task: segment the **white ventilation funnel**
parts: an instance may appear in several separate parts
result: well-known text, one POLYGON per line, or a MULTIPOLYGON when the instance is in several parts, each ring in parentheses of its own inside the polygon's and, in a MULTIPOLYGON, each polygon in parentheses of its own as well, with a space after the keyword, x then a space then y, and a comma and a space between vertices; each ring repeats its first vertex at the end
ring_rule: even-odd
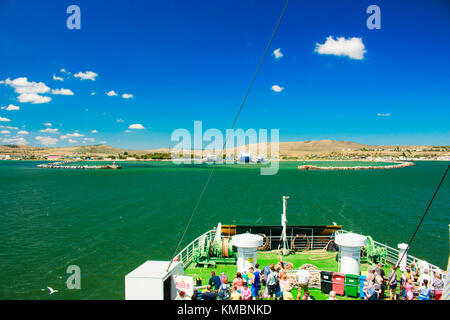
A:
POLYGON ((232 237, 232 245, 237 247, 237 266, 238 272, 244 272, 248 271, 249 267, 254 266, 257 262, 257 247, 262 246, 263 242, 263 236, 248 233, 236 235, 232 237))
POLYGON ((360 261, 361 247, 365 246, 367 238, 361 235, 353 233, 348 233, 344 234, 339 234, 335 236, 335 243, 339 246, 340 256, 340 272, 345 274, 349 274, 360 275, 360 261))

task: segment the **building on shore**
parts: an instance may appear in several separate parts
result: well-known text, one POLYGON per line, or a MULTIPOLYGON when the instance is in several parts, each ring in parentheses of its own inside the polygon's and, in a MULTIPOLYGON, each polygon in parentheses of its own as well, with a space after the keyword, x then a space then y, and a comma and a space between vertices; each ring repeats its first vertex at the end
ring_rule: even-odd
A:
POLYGON ((251 153, 249 152, 240 152, 240 155, 238 161, 240 163, 248 163, 252 162, 251 153))
POLYGON ((265 160, 265 156, 261 154, 259 156, 258 154, 257 162, 259 163, 263 163, 267 160, 265 160))
POLYGON ((62 158, 63 156, 56 154, 50 154, 48 155, 47 156, 47 160, 58 160, 62 158))

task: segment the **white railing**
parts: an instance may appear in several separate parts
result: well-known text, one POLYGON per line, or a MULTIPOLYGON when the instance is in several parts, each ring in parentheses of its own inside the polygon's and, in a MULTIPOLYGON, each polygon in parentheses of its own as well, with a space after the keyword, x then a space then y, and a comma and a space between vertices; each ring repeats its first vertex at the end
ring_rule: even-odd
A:
POLYGON ((193 253, 195 249, 197 249, 201 238, 205 237, 212 242, 214 238, 216 233, 216 229, 215 228, 213 229, 208 231, 203 234, 194 240, 189 244, 181 251, 174 257, 174 260, 182 262, 184 268, 187 268, 192 261, 193 257, 193 253))
MULTIPOLYGON (((187 268, 190 264, 192 262, 194 249, 197 249, 201 238, 205 236, 208 240, 213 241, 216 233, 216 228, 215 228, 206 232, 194 240, 190 243, 174 257, 174 260, 182 261, 184 268, 187 268)), ((306 247, 308 241, 309 241, 309 250, 319 249, 323 249, 329 240, 333 239, 333 235, 327 236, 314 236, 310 235, 312 236, 308 236, 308 240, 302 238, 297 239, 296 242, 297 246, 302 247, 306 247)), ((269 249, 274 250, 279 249, 271 246, 272 241, 281 241, 281 236, 270 236, 270 235, 266 237, 269 239, 269 249)), ((289 247, 291 249, 292 240, 295 236, 287 236, 289 247)))
MULTIPOLYGON (((323 249, 327 245, 329 241, 334 239, 334 236, 331 235, 329 236, 304 235, 308 238, 300 237, 296 239, 296 247, 303 248, 308 246, 308 250, 323 249)), ((278 241, 282 247, 282 241, 280 236, 273 236, 270 235, 266 236, 269 240, 269 250, 276 250, 280 248, 272 246, 272 242, 278 241)), ((297 236, 290 236, 286 236, 288 244, 289 249, 292 249, 292 240, 297 236)))

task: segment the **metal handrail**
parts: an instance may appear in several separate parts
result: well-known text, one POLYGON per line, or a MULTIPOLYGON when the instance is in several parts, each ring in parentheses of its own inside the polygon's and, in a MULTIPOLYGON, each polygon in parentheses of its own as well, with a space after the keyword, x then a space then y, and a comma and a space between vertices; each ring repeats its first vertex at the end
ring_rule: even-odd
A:
MULTIPOLYGON (((333 239, 334 238, 332 235, 328 236, 313 235, 313 236, 309 235, 305 235, 309 238, 310 244, 310 250, 319 249, 323 249, 324 247, 324 241, 328 241, 333 239)), ((265 236, 269 239, 269 243, 272 244, 272 240, 277 240, 281 241, 280 236, 276 236, 268 235, 269 236, 265 236)), ((291 235, 287 235, 286 238, 289 244, 289 248, 292 249, 291 246, 292 240, 297 236, 291 235)), ((307 240, 304 240, 300 239, 296 241, 303 242, 307 243, 307 240)))
POLYGON ((214 238, 216 231, 215 227, 214 229, 208 231, 203 234, 195 239, 190 243, 174 257, 175 262, 177 260, 181 262, 182 262, 184 268, 187 268, 192 261, 193 255, 193 251, 197 248, 201 238, 206 237, 210 240, 214 238))
MULTIPOLYGON (((190 264, 192 262, 194 250, 198 248, 198 245, 202 237, 207 237, 211 241, 215 238, 216 228, 213 229, 208 231, 203 234, 195 239, 180 251, 174 258, 174 259, 182 262, 184 268, 187 268, 190 264)), ((312 236, 310 244, 310 249, 323 249, 323 241, 316 241, 319 240, 329 240, 333 239, 333 236, 312 236)), ((273 236, 269 235, 268 237, 271 243, 272 238, 273 240, 277 240, 281 237, 277 236, 273 236)), ((287 236, 289 242, 290 244, 295 236, 287 236)))

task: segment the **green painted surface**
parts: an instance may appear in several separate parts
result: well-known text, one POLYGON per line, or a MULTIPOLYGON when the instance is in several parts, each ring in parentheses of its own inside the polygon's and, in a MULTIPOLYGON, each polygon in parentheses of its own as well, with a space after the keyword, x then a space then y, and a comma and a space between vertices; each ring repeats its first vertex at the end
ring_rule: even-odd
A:
MULTIPOLYGON (((332 252, 325 252, 322 250, 316 250, 287 255, 282 257, 282 261, 293 263, 293 269, 296 270, 303 264, 313 264, 320 270, 335 272, 338 272, 338 264, 336 260, 336 253, 332 252)), ((202 285, 208 284, 209 279, 211 276, 211 271, 214 270, 217 276, 224 272, 230 282, 235 278, 237 271, 236 265, 231 265, 217 264, 216 268, 204 268, 191 265, 185 270, 187 275, 191 276, 195 279, 199 277, 202 279, 202 285)), ((261 271, 266 266, 272 263, 276 264, 280 259, 279 254, 271 252, 263 252, 259 251, 257 257, 261 271)), ((323 300, 328 299, 329 295, 322 293, 320 289, 314 288, 310 288, 310 295, 316 300, 323 300)), ((355 298, 347 296, 336 296, 340 300, 355 300, 355 298)), ((367 271, 369 264, 361 264, 361 271, 367 271)), ((297 298, 297 289, 295 288, 291 291, 295 299, 297 298)), ((386 275, 389 275, 389 266, 382 267, 385 271, 386 275)), ((356 298, 356 300, 362 300, 360 298, 356 298)), ((359 287, 358 289, 358 297, 359 297, 359 287)))
MULTIPOLYGON (((0 299, 124 299, 124 276, 147 260, 167 260, 174 256, 177 244, 210 171, 210 165, 189 165, 177 166, 169 162, 121 162, 122 170, 72 170, 35 168, 39 162, 0 161, 0 283, 0 299), (66 268, 71 265, 78 265, 81 269, 81 290, 66 290, 66 268), (57 294, 49 295, 46 286, 60 290, 57 294)), ((250 225, 280 225, 281 196, 289 194, 288 211, 288 224, 304 224, 323 225, 335 221, 348 230, 370 235, 376 240, 394 246, 410 238, 449 162, 418 162, 415 166, 401 169, 364 171, 312 172, 296 170, 299 162, 281 163, 279 174, 272 176, 260 176, 259 165, 242 165, 218 166, 181 247, 219 223, 250 225)), ((448 229, 450 206, 450 179, 446 179, 413 244, 411 253, 442 267, 446 266, 448 257, 448 229)))

